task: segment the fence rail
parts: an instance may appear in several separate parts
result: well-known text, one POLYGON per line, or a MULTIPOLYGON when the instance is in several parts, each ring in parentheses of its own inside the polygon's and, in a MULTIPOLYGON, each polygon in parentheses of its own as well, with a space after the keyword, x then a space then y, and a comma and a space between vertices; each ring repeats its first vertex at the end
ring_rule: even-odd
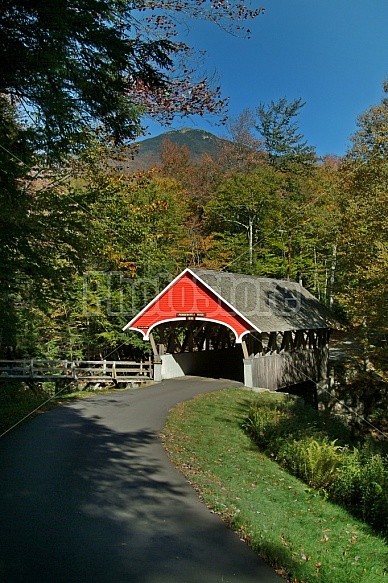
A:
POLYGON ((62 379, 67 380, 105 381, 109 380, 116 383, 134 380, 143 381, 151 380, 153 377, 153 363, 150 361, 141 362, 127 361, 82 361, 22 359, 24 360, 0 360, 0 382, 5 380, 16 379, 39 381, 57 381, 62 379))

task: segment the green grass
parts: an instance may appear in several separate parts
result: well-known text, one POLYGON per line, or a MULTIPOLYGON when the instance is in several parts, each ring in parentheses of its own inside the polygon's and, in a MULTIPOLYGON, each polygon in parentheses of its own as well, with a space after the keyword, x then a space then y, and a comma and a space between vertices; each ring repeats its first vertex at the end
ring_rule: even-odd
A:
POLYGON ((202 395, 189 402, 180 404, 171 412, 163 432, 164 443, 173 462, 187 477, 207 505, 224 519, 244 540, 291 582, 355 583, 362 582, 375 583, 388 579, 388 545, 366 525, 338 506, 333 504, 279 467, 271 458, 262 454, 243 430, 241 426, 251 404, 258 400, 282 399, 282 395, 264 394, 259 395, 239 389, 228 390, 202 395))

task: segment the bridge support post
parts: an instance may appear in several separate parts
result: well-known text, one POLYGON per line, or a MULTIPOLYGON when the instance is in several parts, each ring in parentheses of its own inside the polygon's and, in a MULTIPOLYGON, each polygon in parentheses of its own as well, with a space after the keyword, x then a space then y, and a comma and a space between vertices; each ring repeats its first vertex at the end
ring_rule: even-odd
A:
POLYGON ((153 378, 154 382, 161 382, 162 380, 162 361, 159 357, 159 359, 155 358, 154 361, 154 367, 153 378))
POLYGON ((250 358, 244 358, 243 363, 244 361, 244 386, 249 388, 253 388, 254 387, 253 383, 252 366, 252 359, 250 358))

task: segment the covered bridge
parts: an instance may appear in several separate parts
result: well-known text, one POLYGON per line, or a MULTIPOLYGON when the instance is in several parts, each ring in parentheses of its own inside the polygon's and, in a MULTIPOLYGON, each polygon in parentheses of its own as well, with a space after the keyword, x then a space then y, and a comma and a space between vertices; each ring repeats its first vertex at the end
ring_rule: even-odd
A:
POLYGON ((328 310, 310 293, 296 282, 201 269, 187 268, 180 274, 125 326, 124 330, 137 330, 151 343, 155 362, 154 379, 160 380, 182 376, 187 374, 211 377, 231 378, 244 382, 245 386, 276 390, 308 380, 318 382, 326 379, 330 328, 328 310))

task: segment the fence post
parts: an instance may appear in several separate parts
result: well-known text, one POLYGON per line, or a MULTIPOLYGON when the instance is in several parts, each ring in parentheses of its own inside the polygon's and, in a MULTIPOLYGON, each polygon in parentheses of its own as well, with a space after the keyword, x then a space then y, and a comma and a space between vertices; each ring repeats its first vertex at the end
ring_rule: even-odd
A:
POLYGON ((117 377, 116 372, 116 362, 113 362, 112 365, 112 379, 116 380, 117 377))
POLYGON ((148 362, 148 375, 150 380, 153 380, 154 376, 153 362, 150 359, 148 362))
POLYGON ((77 377, 76 370, 76 366, 74 361, 72 361, 71 366, 72 375, 71 375, 73 379, 75 379, 76 381, 77 377))

